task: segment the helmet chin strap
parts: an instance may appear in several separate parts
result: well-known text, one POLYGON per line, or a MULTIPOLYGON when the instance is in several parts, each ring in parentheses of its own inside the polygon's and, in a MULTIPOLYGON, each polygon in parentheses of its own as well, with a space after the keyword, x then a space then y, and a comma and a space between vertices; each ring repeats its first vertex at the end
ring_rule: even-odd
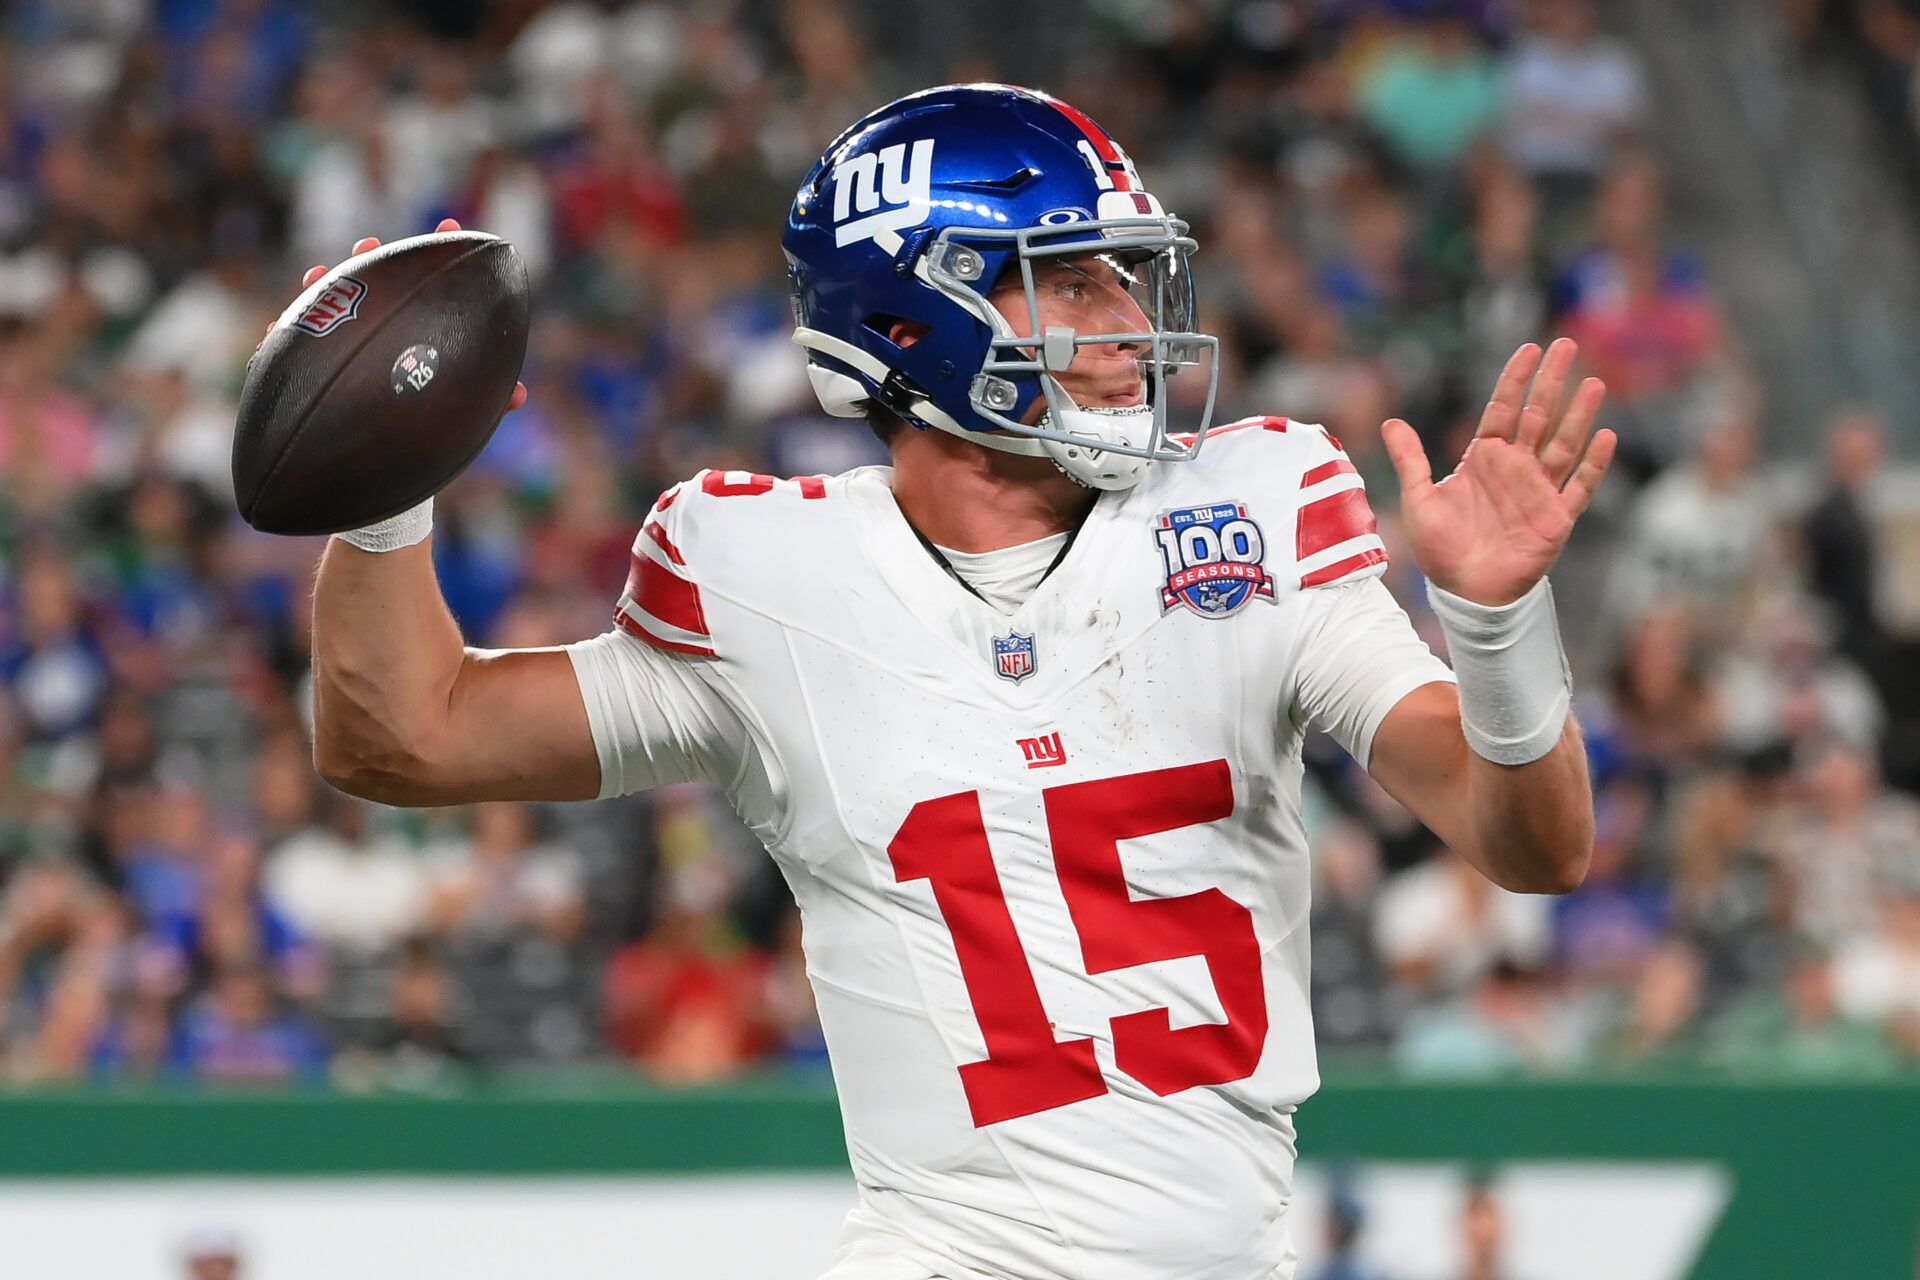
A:
POLYGON ((1077 438, 1075 443, 1041 439, 1042 451, 1071 479, 1090 488, 1109 491, 1129 489, 1141 480, 1152 459, 1097 447, 1104 442, 1143 447, 1152 437, 1156 418, 1150 405, 1135 406, 1095 408, 1073 406, 1050 412, 1041 419, 1042 426, 1056 426, 1077 438))
POLYGON ((1049 408, 1036 425, 1058 427, 1084 440, 1085 444, 967 430, 930 403, 922 400, 914 405, 915 416, 962 439, 993 450, 1021 456, 1046 458, 1075 483, 1098 490, 1119 490, 1132 487, 1141 479, 1152 459, 1098 448, 1101 442, 1141 444, 1152 436, 1155 413, 1148 405, 1107 408, 1067 407, 1057 415, 1049 408))

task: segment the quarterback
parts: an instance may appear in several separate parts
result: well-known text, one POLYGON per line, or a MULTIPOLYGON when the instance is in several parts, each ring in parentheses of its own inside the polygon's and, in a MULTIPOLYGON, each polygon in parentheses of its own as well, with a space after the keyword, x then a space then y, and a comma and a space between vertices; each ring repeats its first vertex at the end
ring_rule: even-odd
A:
POLYGON ((1387 558, 1356 469, 1322 428, 1276 416, 1212 425, 1214 338, 1197 331, 1187 225, 1164 210, 1120 147, 1074 107, 1035 91, 976 84, 928 90, 883 107, 842 134, 803 181, 784 231, 799 342, 826 412, 865 418, 890 444, 894 465, 801 479, 706 471, 663 493, 637 533, 630 574, 606 634, 554 650, 469 650, 442 602, 429 556, 431 504, 332 541, 319 568, 314 619, 316 766, 343 790, 397 805, 604 797, 689 778, 718 785, 779 864, 803 915, 807 964, 831 1053, 858 1195, 828 1280, 1282 1280, 1294 1274, 1289 1228, 1296 1108, 1318 1082, 1307 998, 1309 861, 1300 814, 1301 736, 1317 725, 1490 880, 1517 892, 1562 893, 1583 880, 1592 836, 1591 794, 1546 574, 1609 465, 1615 439, 1591 427, 1605 389, 1572 381, 1573 344, 1522 347, 1504 370, 1461 465, 1437 484, 1410 425, 1385 423, 1410 542, 1449 640, 1451 670, 1426 648, 1380 580, 1387 558), (1168 382, 1196 385, 1183 423, 1168 382))

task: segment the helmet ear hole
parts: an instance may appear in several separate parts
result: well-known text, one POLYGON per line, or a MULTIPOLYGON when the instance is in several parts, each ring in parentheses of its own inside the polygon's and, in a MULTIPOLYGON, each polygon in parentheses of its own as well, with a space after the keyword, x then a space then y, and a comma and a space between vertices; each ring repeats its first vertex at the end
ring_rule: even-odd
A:
POLYGON ((876 313, 866 318, 865 325, 899 348, 905 349, 914 345, 931 332, 931 326, 924 322, 881 313, 876 313))

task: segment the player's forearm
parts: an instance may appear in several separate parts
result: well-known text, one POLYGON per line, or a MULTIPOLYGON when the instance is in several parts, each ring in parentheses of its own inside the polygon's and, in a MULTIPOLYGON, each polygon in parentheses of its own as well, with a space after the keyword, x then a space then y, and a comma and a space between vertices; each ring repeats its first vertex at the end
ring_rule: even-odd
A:
POLYGON ((435 803, 424 790, 447 727, 449 706, 466 656, 460 633, 442 597, 431 561, 430 541, 383 554, 368 553, 335 539, 325 549, 316 583, 313 616, 314 742, 316 769, 331 783, 352 794, 396 804, 435 803))
POLYGON ((1494 882, 1515 892, 1564 893, 1576 888, 1585 878, 1594 838, 1594 821, 1585 747, 1577 724, 1570 714, 1558 743, 1544 756, 1524 765, 1504 765, 1489 761, 1472 750, 1462 736, 1458 745, 1465 771, 1467 849, 1462 851, 1494 882))

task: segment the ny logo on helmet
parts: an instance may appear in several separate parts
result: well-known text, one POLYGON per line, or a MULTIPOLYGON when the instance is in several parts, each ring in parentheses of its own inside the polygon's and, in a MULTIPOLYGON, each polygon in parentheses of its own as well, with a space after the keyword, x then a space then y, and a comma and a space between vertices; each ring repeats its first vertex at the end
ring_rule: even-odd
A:
POLYGON ((910 160, 907 143, 896 144, 837 163, 833 170, 836 245, 842 247, 863 239, 873 239, 925 223, 931 210, 931 163, 935 141, 926 139, 913 142, 910 160), (854 213, 865 215, 849 222, 854 213))

